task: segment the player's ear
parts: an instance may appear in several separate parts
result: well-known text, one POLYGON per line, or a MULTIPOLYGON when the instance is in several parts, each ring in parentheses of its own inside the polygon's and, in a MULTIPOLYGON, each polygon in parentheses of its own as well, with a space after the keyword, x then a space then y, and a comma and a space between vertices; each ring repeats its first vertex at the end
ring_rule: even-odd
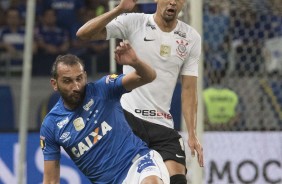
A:
POLYGON ((50 82, 54 90, 57 91, 57 83, 56 79, 52 78, 51 78, 50 82))

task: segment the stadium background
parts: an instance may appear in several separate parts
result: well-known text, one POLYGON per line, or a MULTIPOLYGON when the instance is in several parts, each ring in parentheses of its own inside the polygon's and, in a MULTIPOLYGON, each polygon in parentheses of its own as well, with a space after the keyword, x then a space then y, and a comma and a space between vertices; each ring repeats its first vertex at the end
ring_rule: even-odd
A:
MULTIPOLYGON (((282 130, 282 79, 282 5, 281 0, 202 0, 201 12, 192 15, 190 0, 179 18, 188 23, 197 20, 203 24, 201 28, 203 45, 203 67, 201 71, 200 82, 201 86, 199 94, 200 102, 203 102, 203 91, 214 86, 233 90, 238 98, 238 104, 236 108, 236 121, 232 123, 211 124, 206 117, 207 112, 200 111, 199 134, 204 147, 205 157, 205 166, 200 178, 192 179, 200 171, 194 164, 194 160, 187 160, 189 166, 193 166, 187 177, 190 183, 223 183, 254 183, 258 184, 273 183, 282 183, 282 130)), ((0 54, 0 183, 16 183, 17 175, 17 158, 19 151, 18 132, 20 125, 20 107, 22 91, 22 56, 23 50, 19 48, 16 53, 11 54, 2 48, 0 54)), ((56 10, 58 20, 67 20, 62 16, 68 16, 70 21, 57 22, 57 26, 66 32, 66 36, 61 36, 59 40, 67 40, 69 45, 66 51, 54 55, 70 52, 80 55, 86 63, 89 80, 94 80, 107 73, 113 71, 110 67, 110 42, 80 43, 73 35, 75 28, 79 25, 79 21, 84 21, 91 16, 100 14, 109 8, 107 1, 100 1, 86 0, 84 5, 75 1, 60 0, 53 4, 51 0, 49 5, 37 0, 36 8, 37 12, 34 29, 34 43, 39 42, 47 37, 44 32, 40 32, 41 16, 45 6, 49 6, 56 10), (81 11, 87 16, 77 20, 74 15, 82 16, 81 11), (57 9, 68 7, 64 14, 57 9), (74 16, 71 20, 70 16, 74 16)), ((39 145, 38 132, 42 118, 50 108, 57 97, 52 91, 49 81, 49 67, 53 58, 42 48, 33 53, 32 62, 32 75, 30 86, 28 114, 27 163, 26 175, 27 183, 40 183, 42 176, 42 166, 39 145)), ((12 41, 23 44, 24 33, 16 36, 23 39, 4 39, 3 29, 6 25, 5 12, 11 7, 17 9, 21 17, 21 25, 24 26, 26 13, 25 8, 27 3, 23 0, 0 1, 1 10, 0 27, 0 43, 12 41)), ((80 173, 76 170, 68 159, 63 156, 62 183, 87 183, 80 173), (67 172, 73 173, 75 179, 69 180, 67 172)), ((172 105, 172 112, 176 122, 175 126, 178 131, 185 132, 181 123, 179 89, 181 84, 178 83, 172 105)), ((150 3, 139 4, 134 11, 153 13, 155 5, 150 3)), ((120 74, 121 68, 117 66, 116 72, 120 74)), ((54 47, 58 47, 58 43, 54 43, 54 47)))

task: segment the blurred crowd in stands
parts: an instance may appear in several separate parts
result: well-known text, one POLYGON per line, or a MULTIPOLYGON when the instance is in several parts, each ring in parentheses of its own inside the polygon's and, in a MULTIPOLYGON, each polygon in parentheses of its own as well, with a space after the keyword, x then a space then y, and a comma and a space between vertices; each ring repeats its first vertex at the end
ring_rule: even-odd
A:
MULTIPOLYGON (((35 20, 33 46, 32 76, 48 76, 51 65, 55 58, 60 54, 70 53, 75 54, 84 60, 87 72, 90 74, 96 72, 109 72, 109 41, 98 41, 88 42, 77 39, 76 33, 80 26, 92 18, 101 14, 108 10, 108 0, 36 0, 35 20)), ((21 73, 22 69, 22 63, 25 31, 26 9, 27 0, 0 0, 0 67, 1 65, 0 73, 11 73, 16 72, 21 73)), ((133 10, 136 12, 144 9, 144 5, 139 5, 133 10)), ((148 6, 147 12, 154 12, 154 6, 148 6)))
POLYGON ((208 71, 228 71, 240 76, 262 74, 265 72, 282 72, 282 49, 277 47, 281 47, 282 27, 282 5, 281 0, 262 0, 258 1, 254 0, 211 0, 206 2, 205 0, 203 14, 203 33, 205 61, 205 65, 208 71))
POLYGON ((281 99, 282 82, 281 78, 282 74, 282 5, 281 0, 205 0, 203 8, 203 37, 204 71, 204 99, 206 110, 206 124, 205 128, 208 130, 244 130, 274 129, 279 130, 282 126, 282 97, 281 99), (227 120, 219 123, 219 118, 227 120), (250 86, 243 86, 249 82, 245 82, 249 80, 250 86), (273 112, 274 119, 269 118, 273 112), (233 124, 235 118, 237 123, 233 124), (269 126, 264 126, 268 123, 269 126), (265 109, 271 109, 270 111, 265 109))
MULTIPOLYGON (((75 34, 79 27, 87 21, 92 18, 107 11, 108 7, 108 2, 104 0, 36 0, 36 16, 34 29, 33 50, 32 75, 37 76, 48 76, 51 65, 54 60, 59 54, 72 53, 81 57, 85 62, 87 72, 91 73, 93 68, 101 72, 107 72, 109 65, 109 41, 85 42, 77 39, 75 34), (96 68, 92 66, 94 59, 98 60, 96 68)), ((26 0, 2 0, 0 3, 0 54, 1 68, 5 71, 21 71, 25 31, 26 0)))
MULTIPOLYGON (((204 62, 207 72, 212 71, 228 71, 240 75, 252 75, 261 74, 266 71, 270 73, 275 72, 282 72, 281 58, 282 53, 281 49, 276 49, 282 42, 282 6, 279 0, 261 0, 259 3, 254 0, 249 1, 245 0, 212 0, 208 1, 204 1, 203 12, 203 45, 205 62, 204 62)), ((108 10, 108 0, 36 0, 36 17, 34 31, 33 56, 33 75, 48 75, 50 66, 55 57, 59 54, 63 54, 69 52, 77 55, 83 58, 90 73, 94 70, 101 72, 107 72, 109 67, 109 45, 108 41, 85 42, 77 39, 75 34, 79 27, 92 18, 103 13, 108 10)), ((0 59, 2 68, 21 64, 25 30, 26 0, 1 0, 0 5, 0 59)), ((144 12, 155 12, 150 7, 143 4, 136 8, 136 12, 139 8, 144 12)), ((13 68, 20 70, 20 67, 13 68)))

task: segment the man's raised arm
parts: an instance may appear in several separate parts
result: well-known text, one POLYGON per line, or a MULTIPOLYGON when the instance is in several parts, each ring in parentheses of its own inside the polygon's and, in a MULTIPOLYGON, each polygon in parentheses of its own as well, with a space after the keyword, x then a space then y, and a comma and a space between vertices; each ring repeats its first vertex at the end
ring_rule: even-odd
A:
POLYGON ((87 22, 81 27, 79 29, 76 34, 77 37, 83 40, 105 40, 107 35, 106 30, 106 28, 105 28, 108 23, 119 15, 126 12, 131 11, 134 7, 136 3, 136 0, 121 0, 121 1, 118 6, 117 6, 113 9, 103 14, 92 19, 87 22))

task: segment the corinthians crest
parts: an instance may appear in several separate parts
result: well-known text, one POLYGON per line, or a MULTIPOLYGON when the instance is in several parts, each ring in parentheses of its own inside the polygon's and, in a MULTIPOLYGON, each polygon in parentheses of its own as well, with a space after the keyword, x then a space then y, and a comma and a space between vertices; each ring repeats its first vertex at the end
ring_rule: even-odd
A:
POLYGON ((188 47, 188 41, 184 40, 178 40, 176 41, 178 45, 178 46, 176 50, 179 56, 182 58, 186 56, 188 52, 187 45, 188 47))

